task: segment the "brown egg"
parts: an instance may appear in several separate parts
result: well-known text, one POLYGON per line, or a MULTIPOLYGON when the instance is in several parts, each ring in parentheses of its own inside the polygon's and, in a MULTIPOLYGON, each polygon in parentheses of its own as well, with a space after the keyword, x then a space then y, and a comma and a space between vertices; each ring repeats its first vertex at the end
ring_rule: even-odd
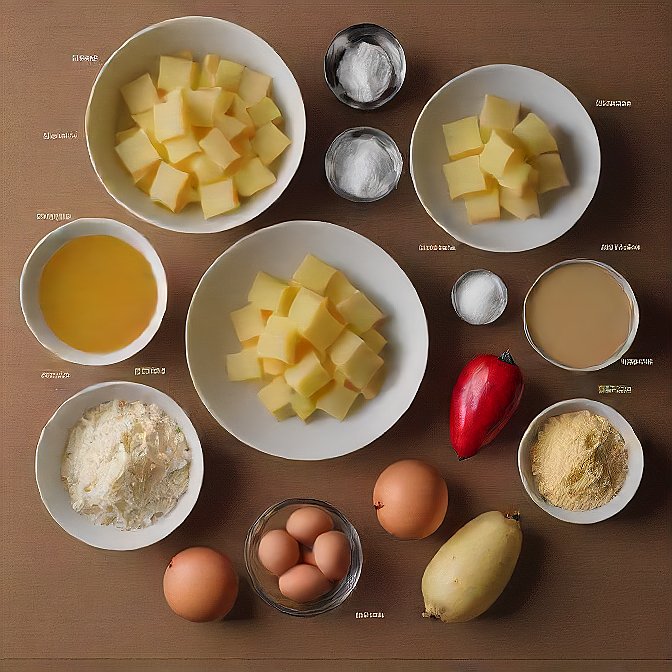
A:
POLYGON ((320 534, 333 529, 333 521, 330 515, 323 510, 313 506, 307 506, 294 511, 287 520, 286 527, 287 532, 298 541, 308 547, 312 547, 315 540, 320 534))
POLYGON ((287 598, 299 603, 305 603, 312 602, 328 592, 333 587, 328 579, 322 574, 318 568, 307 564, 298 564, 291 568, 279 578, 279 588, 281 593, 287 598))
POLYGON ((218 551, 205 547, 193 547, 182 551, 173 557, 165 572, 163 582, 164 595, 171 609, 178 615, 190 621, 201 622, 217 620, 226 616, 234 605, 238 594, 238 577, 229 558, 218 551))
POLYGON ((312 549, 308 547, 301 545, 300 550, 301 558, 301 562, 310 565, 317 566, 314 553, 312 549))
POLYGON ((284 574, 287 570, 296 565, 300 558, 299 543, 283 529, 278 529, 267 532, 260 541, 258 552, 259 561, 268 571, 277 576, 284 574))
POLYGON ((421 539, 430 535, 438 529, 445 517, 448 505, 448 491, 445 481, 435 467, 420 460, 408 459, 396 462, 386 468, 379 476, 373 490, 373 503, 377 513, 378 520, 382 527, 391 534, 400 539, 421 539))
POLYGON ((350 544, 345 534, 339 531, 332 530, 318 536, 314 544, 313 549, 316 565, 327 578, 332 581, 339 581, 347 575, 351 562, 351 549, 350 544))

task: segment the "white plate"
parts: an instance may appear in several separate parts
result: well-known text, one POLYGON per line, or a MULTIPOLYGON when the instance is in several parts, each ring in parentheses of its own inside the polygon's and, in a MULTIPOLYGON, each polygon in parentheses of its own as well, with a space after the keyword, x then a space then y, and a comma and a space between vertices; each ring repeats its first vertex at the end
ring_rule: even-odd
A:
POLYGON ((108 59, 95 80, 86 109, 85 132, 89 154, 95 171, 110 195, 121 205, 138 217, 164 229, 190 233, 211 233, 230 229, 248 222, 266 210, 283 193, 298 168, 304 148, 306 126, 305 111, 300 89, 289 68, 268 43, 247 29, 222 19, 198 16, 188 16, 168 20, 148 27, 131 37, 108 59), (205 220, 199 204, 190 204, 182 212, 175 214, 152 202, 146 194, 137 188, 119 161, 114 150, 115 133, 120 112, 125 107, 120 92, 120 87, 145 73, 157 74, 159 56, 173 54, 182 50, 190 50, 198 61, 210 52, 238 62, 271 76, 273 96, 282 112, 285 120, 284 130, 293 143, 271 167, 277 178, 274 184, 244 201, 236 211, 205 220))
POLYGON ((196 430, 186 414, 176 402, 164 393, 151 387, 131 382, 107 382, 88 387, 73 396, 61 405, 47 423, 42 431, 37 446, 35 462, 36 479, 41 498, 52 517, 67 533, 91 546, 111 550, 132 550, 148 546, 159 541, 175 530, 187 517, 197 501, 203 478, 203 458, 201 446, 196 430), (192 456, 188 488, 176 504, 175 508, 152 525, 144 529, 124 531, 111 526, 96 525, 87 518, 73 510, 68 492, 63 483, 60 474, 62 457, 71 429, 80 419, 86 410, 115 399, 156 404, 175 420, 183 432, 192 456))
POLYGON ((576 97, 563 85, 539 71, 516 65, 497 64, 475 68, 451 80, 435 93, 423 109, 416 123, 411 140, 410 160, 411 174, 417 195, 428 214, 443 228, 457 240, 476 248, 498 252, 515 252, 533 249, 549 243, 567 232, 581 216, 593 198, 599 179, 601 158, 598 138, 591 118, 576 97), (532 111, 547 123, 556 140, 571 186, 540 195, 541 217, 519 221, 504 213, 505 220, 469 225, 464 202, 459 199, 451 201, 441 167, 449 160, 442 132, 442 124, 479 113, 486 93, 520 102, 524 112, 532 111))
POLYGON ((623 509, 633 497, 642 479, 644 460, 642 446, 633 429, 624 417, 614 409, 602 403, 588 399, 578 398, 559 402, 547 408, 532 421, 521 440, 518 453, 518 466, 523 485, 528 494, 537 505, 552 516, 566 522, 584 524, 600 522, 611 517, 623 509), (531 466, 530 451, 536 440, 539 431, 548 418, 585 409, 605 418, 622 434, 628 453, 628 472, 624 483, 618 494, 605 505, 588 511, 572 511, 554 506, 541 496, 536 487, 531 466))
POLYGON ((187 360, 194 385, 203 402, 215 419, 232 434, 245 443, 265 453, 295 460, 320 460, 346 455, 372 442, 390 428, 403 414, 413 401, 425 371, 428 349, 428 331, 423 307, 411 282, 394 260, 372 241, 343 227, 317 221, 290 221, 263 229, 244 238, 223 253, 205 273, 196 290, 187 316, 186 337, 187 360), (277 422, 258 401, 257 393, 262 385, 259 381, 229 382, 226 376, 225 355, 241 350, 228 313, 246 304, 248 291, 258 271, 264 271, 281 278, 289 278, 307 253, 312 253, 341 270, 388 316, 381 330, 389 342, 382 354, 388 368, 384 385, 377 398, 366 402, 359 397, 350 415, 342 423, 318 411, 305 426, 298 417, 277 422))

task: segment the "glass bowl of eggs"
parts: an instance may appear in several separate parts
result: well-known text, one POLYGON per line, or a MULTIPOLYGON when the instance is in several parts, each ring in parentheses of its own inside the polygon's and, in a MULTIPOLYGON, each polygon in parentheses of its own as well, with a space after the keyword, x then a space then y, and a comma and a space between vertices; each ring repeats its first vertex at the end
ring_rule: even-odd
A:
POLYGON ((259 516, 248 531, 245 543, 245 561, 254 591, 268 604, 285 614, 304 617, 318 615, 334 609, 344 602, 356 587, 361 573, 363 557, 359 535, 354 527, 341 512, 328 503, 320 500, 295 498, 284 500, 272 506, 259 516))

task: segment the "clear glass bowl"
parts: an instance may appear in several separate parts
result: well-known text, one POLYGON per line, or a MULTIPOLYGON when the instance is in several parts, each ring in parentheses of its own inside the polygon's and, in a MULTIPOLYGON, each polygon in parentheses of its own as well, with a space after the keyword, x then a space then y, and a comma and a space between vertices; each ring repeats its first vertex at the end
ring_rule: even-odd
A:
POLYGON ((361 575, 363 556, 359 535, 354 527, 341 512, 328 503, 320 500, 295 498, 284 500, 272 506, 262 513, 249 529, 245 542, 244 554, 246 567, 255 591, 263 601, 284 614, 302 617, 317 616, 338 607, 346 600, 355 588, 361 575), (258 560, 259 543, 264 534, 270 530, 283 528, 292 512, 306 506, 313 506, 321 509, 330 515, 334 522, 334 529, 343 532, 349 540, 351 549, 351 564, 347 576, 334 586, 332 590, 314 602, 303 604, 296 603, 281 594, 278 587, 278 579, 265 569, 258 560))

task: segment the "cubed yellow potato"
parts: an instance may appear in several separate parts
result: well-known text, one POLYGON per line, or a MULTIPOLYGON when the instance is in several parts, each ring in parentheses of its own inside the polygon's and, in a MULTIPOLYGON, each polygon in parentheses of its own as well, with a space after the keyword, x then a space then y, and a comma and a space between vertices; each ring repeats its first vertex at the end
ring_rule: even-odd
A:
POLYGON ((266 95, 258 102, 248 108, 247 111, 257 128, 259 128, 270 122, 279 125, 282 121, 282 114, 274 101, 266 95))
POLYGON ((453 200, 465 194, 482 191, 486 189, 485 177, 480 167, 479 161, 480 155, 471 156, 444 164, 443 168, 444 176, 448 185, 450 196, 453 200))
POLYGON ((164 161, 168 161, 169 159, 168 153, 163 144, 156 138, 154 126, 154 110, 152 109, 131 116, 136 125, 143 129, 159 154, 164 161))
POLYGON ((338 271, 310 253, 303 260, 294 273, 292 279, 300 285, 305 287, 323 296, 324 296, 330 281, 338 271))
POLYGON ((255 157, 249 161, 234 175, 234 179, 238 192, 241 196, 248 197, 276 182, 276 176, 263 164, 259 158, 255 157))
POLYGON ((500 219, 499 186, 493 179, 491 186, 487 191, 478 193, 465 195, 464 198, 469 224, 476 224, 484 221, 500 219))
POLYGON ((518 137, 526 147, 529 156, 536 156, 545 153, 558 151, 557 143, 544 121, 533 113, 529 113, 513 130, 514 135, 518 137))
POLYGON ((376 397, 382 388, 385 378, 385 366, 381 366, 368 383, 361 391, 362 395, 366 400, 370 400, 376 397))
POLYGON ((336 368, 340 367, 348 362, 354 355, 361 346, 366 345, 362 338, 354 333, 349 329, 344 329, 329 349, 327 355, 336 368))
POLYGON ((504 188, 500 188, 500 206, 518 219, 525 220, 531 217, 539 217, 540 213, 537 195, 532 189, 528 189, 520 196, 510 189, 504 188))
POLYGON ((293 364, 296 360, 296 347, 298 339, 298 333, 295 324, 286 317, 272 315, 268 320, 257 344, 257 354, 262 358, 266 358, 277 359, 288 364, 293 364))
POLYGON ((288 285, 284 282, 264 272, 258 272, 254 280, 247 297, 249 302, 254 304, 263 310, 276 311, 282 303, 284 292, 288 289, 288 285))
POLYGON ((537 193, 541 194, 556 189, 570 185, 567 177, 559 153, 547 153, 538 156, 532 160, 532 165, 538 173, 538 180, 537 193))
POLYGON ((233 149, 230 143, 218 128, 212 128, 205 137, 199 141, 199 145, 208 157, 210 159, 222 168, 225 169, 235 160, 241 156, 233 149))
POLYGON ((384 348, 388 341, 377 330, 373 328, 361 334, 361 339, 372 349, 374 353, 379 354, 384 348))
POLYGON ((150 168, 158 164, 161 160, 160 156, 144 130, 140 129, 136 129, 134 133, 118 144, 114 149, 128 171, 136 182, 142 178, 150 168))
POLYGON ((225 174, 228 177, 232 177, 242 169, 250 160, 256 156, 252 148, 250 140, 246 135, 241 135, 231 141, 231 145, 240 156, 240 158, 231 163, 226 169, 225 174))
POLYGON ((186 170, 194 175, 199 186, 206 185, 220 180, 224 175, 224 171, 220 166, 210 159, 203 153, 188 158, 184 164, 184 170, 186 170))
POLYGON ((204 88, 215 87, 218 67, 220 62, 220 56, 215 54, 207 54, 203 59, 201 64, 199 80, 198 84, 199 88, 204 88))
POLYGON ((228 354, 226 360, 227 374, 230 381, 239 381, 257 379, 262 378, 262 370, 261 363, 254 349, 252 348, 247 348, 238 353, 232 354, 228 354))
POLYGON ((190 178, 189 174, 179 170, 167 163, 161 162, 158 168, 157 174, 150 189, 150 198, 166 207, 176 213, 181 211, 188 201, 189 194, 190 178))
POLYGON ((173 164, 179 163, 191 156, 200 153, 201 149, 193 133, 188 132, 183 136, 166 140, 163 144, 168 156, 168 160, 173 164))
POLYGON ((176 89, 169 92, 165 98, 165 102, 158 103, 154 107, 154 133, 158 141, 161 142, 177 137, 185 135, 189 127, 182 89, 176 89))
POLYGON ((262 317, 261 311, 257 305, 251 303, 230 313, 230 317, 232 321, 236 334, 240 342, 244 342, 257 337, 261 335, 265 328, 265 322, 262 317))
POLYGON ((345 326, 329 312, 327 305, 327 299, 309 289, 302 287, 298 292, 290 308, 288 317, 297 326, 299 333, 317 349, 324 352, 336 339, 345 326))
POLYGON ((357 390, 365 387, 383 363, 382 358, 377 354, 360 338, 346 329, 339 337, 330 350, 329 355, 336 367, 357 390))
POLYGON ((136 125, 130 128, 122 131, 117 131, 115 135, 115 144, 120 144, 124 140, 134 135, 138 129, 136 125))
POLYGON ((455 160, 480 153, 483 148, 483 143, 480 133, 478 119, 476 116, 472 116, 448 123, 443 125, 443 133, 447 149, 451 160, 455 160))
POLYGON ((331 278, 327 286, 325 293, 332 303, 336 306, 342 301, 353 295, 357 290, 355 286, 351 284, 347 277, 341 271, 337 271, 331 278))
POLYGON ((254 123, 247 110, 247 104, 239 95, 235 94, 228 112, 229 115, 239 120, 245 127, 244 133, 250 137, 251 137, 255 134, 256 130, 254 123))
POLYGON ((295 393, 282 376, 278 376, 272 381, 258 392, 258 397, 268 411, 272 414, 279 420, 284 420, 294 415, 294 411, 291 402, 295 393))
POLYGON ((121 87, 121 93, 129 111, 132 115, 151 110, 155 104, 159 103, 159 97, 155 86, 149 74, 145 73, 144 75, 121 87))
POLYGON ((290 139, 273 123, 270 122, 257 129, 256 133, 251 140, 252 148, 261 160, 264 165, 269 165, 284 152, 291 143, 290 139))
POLYGON ((314 400, 303 396, 297 393, 292 396, 291 402, 292 408, 294 412, 299 418, 305 422, 314 412, 316 409, 316 404, 314 400))
POLYGON ((317 396, 316 403, 316 408, 321 410, 341 421, 346 417, 358 395, 358 392, 350 389, 332 380, 317 396))
POLYGON ((239 199, 232 179, 225 179, 208 184, 204 184, 199 186, 200 201, 205 219, 236 209, 239 205, 239 199))
POLYGON ((226 90, 234 93, 238 91, 242 74, 245 68, 243 65, 225 59, 221 59, 218 65, 215 82, 215 85, 221 87, 226 90))
POLYGON ((484 100, 479 119, 481 127, 511 131, 517 123, 520 109, 520 103, 511 101, 492 95, 486 95, 484 100))
POLYGON ((280 360, 269 358, 262 358, 262 367, 265 374, 275 377, 276 376, 283 375, 288 365, 280 360))
POLYGON ((357 290, 356 292, 336 305, 338 311, 352 328, 359 333, 366 332, 383 319, 384 315, 363 292, 357 290))
POLYGON ((157 162, 149 168, 142 177, 135 182, 136 186, 149 196, 151 188, 158 171, 159 163, 161 162, 157 162))
POLYGON ((501 175, 498 179, 500 185, 513 191, 518 195, 522 195, 525 190, 531 185, 532 173, 533 169, 531 165, 524 161, 509 163, 501 175))
POLYGON ((247 133, 247 126, 237 118, 226 114, 220 114, 215 116, 214 122, 214 126, 220 130, 229 141, 233 141, 242 135, 247 133))
POLYGON ((192 60, 171 56, 160 56, 159 67, 158 88, 168 92, 178 88, 189 89, 196 85, 197 65, 192 60))
POLYGON ((195 90, 184 90, 188 117, 192 125, 202 127, 213 127, 216 113, 224 114, 232 102, 233 94, 229 92, 224 91, 219 87, 214 87, 195 90))
POLYGON ((509 144, 500 132, 496 128, 492 132, 489 140, 485 145, 482 152, 478 157, 481 171, 493 176, 498 179, 502 177, 503 173, 510 167, 517 163, 521 163, 523 159, 522 154, 509 144))
POLYGON ((245 102, 247 107, 251 106, 257 103, 269 94, 272 78, 269 76, 246 67, 242 73, 237 93, 245 102))
POLYGON ((316 354, 312 351, 310 351, 294 365, 287 368, 284 373, 285 380, 296 392, 304 397, 311 397, 323 387, 331 380, 330 374, 325 370, 316 354))

